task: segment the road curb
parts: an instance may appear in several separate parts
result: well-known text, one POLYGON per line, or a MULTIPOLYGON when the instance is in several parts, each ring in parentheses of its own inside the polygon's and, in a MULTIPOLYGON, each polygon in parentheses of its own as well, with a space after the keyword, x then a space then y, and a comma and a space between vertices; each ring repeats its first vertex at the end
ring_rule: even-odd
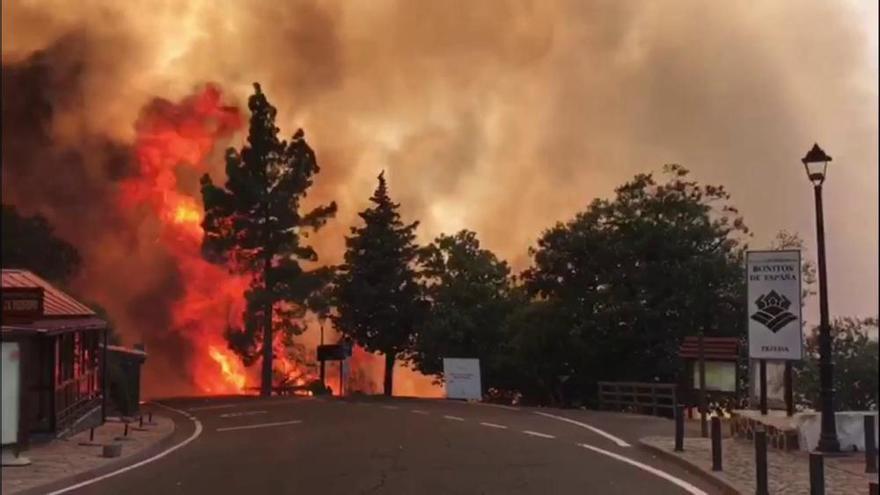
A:
POLYGON ((665 449, 647 443, 642 439, 638 439, 638 445, 641 449, 671 462, 683 468, 692 474, 700 478, 720 490, 723 495, 745 495, 730 483, 704 470, 698 466, 679 456, 665 449))
POLYGON ((153 456, 166 449, 174 442, 174 436, 179 430, 179 419, 168 415, 161 415, 167 417, 173 422, 173 428, 156 442, 127 457, 115 459, 105 464, 41 485, 31 487, 21 491, 15 491, 13 495, 43 495, 93 478, 107 472, 111 472, 129 465, 136 463, 153 456))

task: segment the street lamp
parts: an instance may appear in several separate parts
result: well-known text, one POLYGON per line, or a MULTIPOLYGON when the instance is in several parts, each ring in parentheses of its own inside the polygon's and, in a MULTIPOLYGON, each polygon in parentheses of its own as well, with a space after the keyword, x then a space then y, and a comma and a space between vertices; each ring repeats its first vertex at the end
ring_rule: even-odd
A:
POLYGON ((819 367, 821 388, 820 392, 821 404, 821 431, 817 449, 821 452, 840 452, 840 446, 836 432, 836 424, 834 406, 833 371, 832 356, 832 338, 830 332, 828 309, 823 210, 822 201, 822 186, 824 182, 828 163, 833 160, 815 143, 812 148, 802 160, 809 179, 813 183, 816 209, 819 285, 820 313, 819 343, 820 359, 819 367))

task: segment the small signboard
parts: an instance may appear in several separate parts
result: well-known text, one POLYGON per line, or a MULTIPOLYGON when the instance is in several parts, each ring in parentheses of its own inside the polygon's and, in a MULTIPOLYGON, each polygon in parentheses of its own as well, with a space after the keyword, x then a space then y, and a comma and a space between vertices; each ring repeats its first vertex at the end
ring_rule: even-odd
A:
MULTIPOLYGON (((736 362, 722 361, 707 361, 704 363, 705 369, 705 379, 706 391, 713 392, 722 392, 733 393, 737 392, 737 379, 736 362)), ((693 389, 699 390, 700 386, 699 373, 699 366, 695 365, 693 368, 693 389)))
POLYGON ((341 361, 351 356, 351 346, 344 344, 334 344, 332 345, 319 345, 317 349, 317 357, 318 361, 341 361))
POLYGON ((443 358, 444 378, 447 398, 452 399, 482 400, 482 393, 479 359, 455 358, 443 358))
POLYGON ((43 306, 44 292, 42 288, 5 287, 0 290, 2 297, 2 316, 4 319, 33 320, 40 319, 43 315, 43 306))
POLYGON ((783 250, 781 251, 749 251, 746 255, 749 355, 752 359, 776 360, 800 360, 803 356, 803 342, 801 304, 801 259, 799 250, 783 250))

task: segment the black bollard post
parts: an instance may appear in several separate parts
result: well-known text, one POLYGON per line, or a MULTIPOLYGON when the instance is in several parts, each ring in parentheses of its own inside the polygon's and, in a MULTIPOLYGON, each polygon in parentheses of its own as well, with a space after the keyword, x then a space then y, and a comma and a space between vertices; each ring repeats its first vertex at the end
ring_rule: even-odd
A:
POLYGON ((878 482, 869 482, 869 495, 880 495, 880 489, 878 489, 878 482))
POLYGON ((674 450, 677 452, 683 452, 684 428, 684 408, 683 404, 676 407, 675 414, 675 446, 674 450))
POLYGON ((148 412, 148 421, 151 425, 152 423, 152 412, 148 412))
POLYGON ((141 414, 139 418, 139 428, 143 428, 143 415, 141 414))
POLYGON ((865 444, 865 462, 866 464, 865 473, 877 473, 877 446, 875 440, 875 432, 874 415, 864 415, 864 422, 865 444))
POLYGON ((94 427, 92 427, 91 429, 90 427, 89 439, 89 443, 93 443, 94 441, 94 427))
POLYGON ((809 461, 810 491, 810 495, 824 495, 825 491, 824 470, 824 465, 822 453, 811 452, 809 461))
POLYGON ((721 422, 720 417, 716 416, 711 418, 711 434, 712 456, 712 471, 722 471, 722 456, 721 433, 721 422))
POLYGON ((756 495, 769 495, 768 484, 767 461, 767 443, 766 432, 763 427, 759 427, 754 431, 755 451, 756 479, 756 495))
POLYGON ((124 437, 127 437, 129 433, 129 425, 127 421, 124 424, 124 437))

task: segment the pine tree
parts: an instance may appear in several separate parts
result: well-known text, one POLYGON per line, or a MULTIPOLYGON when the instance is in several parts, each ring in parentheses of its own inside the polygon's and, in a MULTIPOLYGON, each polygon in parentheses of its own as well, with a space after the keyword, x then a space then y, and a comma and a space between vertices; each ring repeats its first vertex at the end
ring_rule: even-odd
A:
POLYGON ((358 214, 365 221, 362 227, 352 227, 350 237, 346 237, 346 254, 336 280, 335 301, 338 312, 333 318, 336 328, 371 352, 382 352, 385 357, 384 395, 391 396, 393 388, 393 367, 396 360, 409 351, 414 330, 424 309, 414 266, 419 249, 414 241, 418 221, 405 226, 398 212, 399 205, 391 202, 383 172, 378 178, 378 186, 370 200, 374 205, 358 214))
POLYGON ((252 275, 252 283, 246 294, 245 328, 231 328, 226 332, 230 347, 238 353, 246 364, 251 364, 262 354, 261 395, 270 395, 272 390, 273 322, 288 342, 304 329, 295 320, 304 314, 307 301, 330 278, 330 270, 326 268, 304 271, 299 261, 317 262, 317 253, 301 241, 307 230, 316 231, 336 214, 336 202, 301 213, 302 203, 319 169, 314 152, 305 141, 303 130, 297 130, 290 141, 278 139, 279 130, 275 125, 276 111, 255 82, 255 93, 247 100, 251 115, 247 143, 240 152, 231 147, 226 154, 226 182, 223 188, 214 185, 208 173, 201 178, 205 215, 202 225, 204 232, 202 249, 204 257, 212 262, 225 264, 233 273, 244 273, 252 275))

